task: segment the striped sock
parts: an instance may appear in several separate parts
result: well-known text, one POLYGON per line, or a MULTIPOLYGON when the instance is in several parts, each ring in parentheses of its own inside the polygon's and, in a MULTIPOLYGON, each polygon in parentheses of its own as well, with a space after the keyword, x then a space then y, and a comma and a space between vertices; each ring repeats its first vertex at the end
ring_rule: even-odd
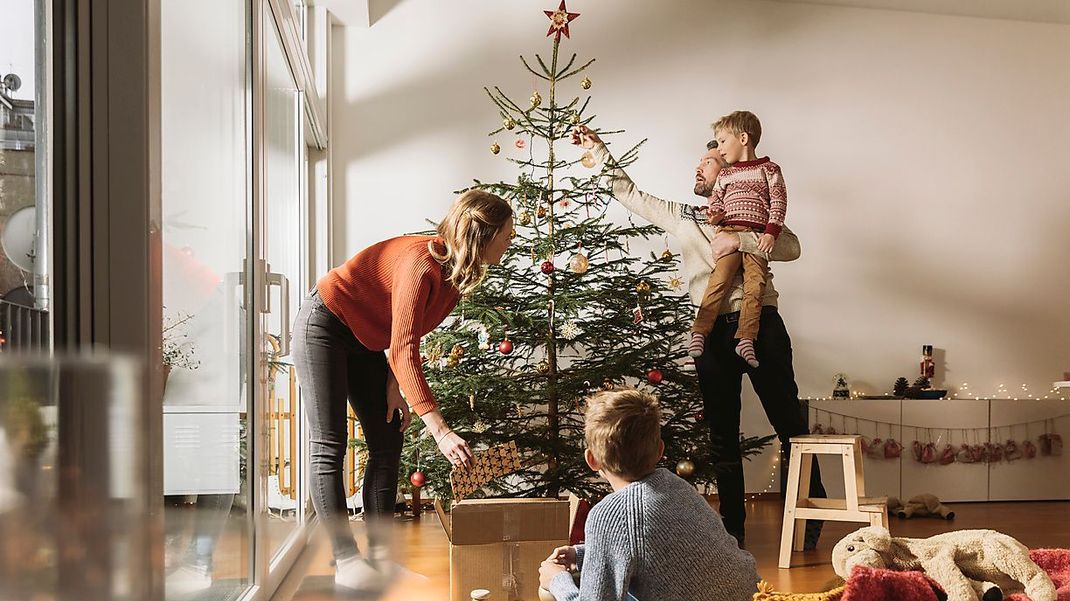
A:
POLYGON ((757 368, 759 364, 756 357, 753 340, 749 339, 740 339, 735 351, 739 356, 745 360, 750 367, 757 368))
POLYGON ((706 336, 697 332, 692 332, 688 348, 688 355, 694 358, 700 357, 703 353, 704 349, 706 336))

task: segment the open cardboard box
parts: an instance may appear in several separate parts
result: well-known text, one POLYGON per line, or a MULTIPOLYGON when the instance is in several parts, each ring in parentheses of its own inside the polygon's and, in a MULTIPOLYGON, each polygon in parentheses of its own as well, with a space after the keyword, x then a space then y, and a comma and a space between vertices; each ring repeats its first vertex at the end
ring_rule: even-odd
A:
POLYGON ((569 544, 570 505, 567 499, 541 499, 467 499, 454 503, 449 513, 437 499, 435 507, 450 542, 451 601, 470 601, 470 592, 476 589, 489 589, 493 601, 538 601, 539 565, 556 547, 569 544))

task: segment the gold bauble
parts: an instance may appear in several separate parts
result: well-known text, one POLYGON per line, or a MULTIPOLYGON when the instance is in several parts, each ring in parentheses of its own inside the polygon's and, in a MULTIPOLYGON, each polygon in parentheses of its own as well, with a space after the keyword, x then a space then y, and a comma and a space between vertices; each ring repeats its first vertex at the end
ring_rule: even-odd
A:
POLYGON ((592 152, 588 150, 582 155, 581 159, 581 163, 584 167, 588 168, 592 168, 596 166, 597 162, 592 152))
POLYGON ((665 249, 661 255, 661 259, 665 261, 671 261, 674 256, 670 249, 665 249))
POLYGON ((526 226, 530 224, 532 219, 532 215, 530 211, 524 210, 519 215, 519 222, 522 226, 526 226))
POLYGON ((579 113, 575 112, 573 112, 570 116, 570 120, 571 124, 576 125, 580 123, 581 119, 579 113))
POLYGON ((510 239, 515 239, 517 236, 517 232, 515 228, 513 228, 510 235, 510 239))
POLYGON ((585 77, 580 83, 581 87, 585 90, 589 90, 590 89, 592 85, 592 81, 587 77, 585 77))
POLYGON ((493 154, 498 155, 501 149, 498 143, 495 142, 490 145, 490 150, 493 154))
POLYGON ((550 370, 550 365, 548 361, 544 359, 537 364, 537 369, 540 374, 547 374, 550 370))
POLYGON ((459 366, 459 357, 452 355, 447 358, 446 362, 446 366, 452 368, 459 366))
POLYGON ((451 350, 450 355, 452 357, 457 357, 459 358, 464 356, 465 352, 464 347, 457 343, 451 350))
POLYGON ((643 294, 650 292, 651 288, 650 284, 647 281, 643 280, 636 285, 636 289, 638 293, 643 294))
POLYGON ((533 108, 538 106, 541 104, 542 100, 541 94, 537 91, 535 91, 530 98, 531 105, 533 108))
POLYGON ((676 472, 681 478, 688 478, 695 474, 694 473, 696 468, 695 464, 691 460, 685 459, 677 463, 676 472))
POLYGON ((508 130, 514 129, 516 125, 516 121, 510 118, 508 118, 503 121, 503 126, 508 130))
POLYGON ((587 256, 582 253, 578 253, 570 259, 568 266, 573 273, 582 274, 587 272, 589 268, 589 261, 587 256))

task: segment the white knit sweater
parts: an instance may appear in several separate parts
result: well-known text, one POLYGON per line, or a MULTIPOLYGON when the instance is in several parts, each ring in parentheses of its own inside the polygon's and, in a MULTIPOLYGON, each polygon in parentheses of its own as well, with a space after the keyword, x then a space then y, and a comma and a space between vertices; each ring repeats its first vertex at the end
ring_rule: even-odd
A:
MULTIPOLYGON (((717 230, 706 222, 706 215, 698 205, 664 200, 641 191, 623 169, 611 168, 605 171, 614 197, 632 212, 644 218, 676 238, 681 247, 683 268, 688 284, 691 301, 696 307, 701 304, 714 263, 710 243, 717 230)), ((751 232, 739 233, 740 251, 761 256, 771 261, 793 261, 800 257, 800 245, 797 237, 786 226, 777 240, 771 256, 757 250, 758 236, 751 232)), ((742 270, 737 276, 733 288, 720 313, 739 312, 743 293, 742 270)), ((778 294, 772 282, 773 275, 770 269, 762 301, 763 306, 777 306, 778 294)), ((597 144, 592 152, 600 164, 614 165, 613 157, 604 144, 597 144)))

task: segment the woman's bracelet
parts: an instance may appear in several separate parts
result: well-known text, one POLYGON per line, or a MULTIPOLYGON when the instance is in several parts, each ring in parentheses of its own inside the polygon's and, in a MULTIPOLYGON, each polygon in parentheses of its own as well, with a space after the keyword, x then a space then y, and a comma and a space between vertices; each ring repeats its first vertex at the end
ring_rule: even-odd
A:
POLYGON ((440 441, 450 434, 453 433, 453 429, 446 429, 448 430, 439 437, 436 437, 435 440, 436 444, 440 443, 440 441))

